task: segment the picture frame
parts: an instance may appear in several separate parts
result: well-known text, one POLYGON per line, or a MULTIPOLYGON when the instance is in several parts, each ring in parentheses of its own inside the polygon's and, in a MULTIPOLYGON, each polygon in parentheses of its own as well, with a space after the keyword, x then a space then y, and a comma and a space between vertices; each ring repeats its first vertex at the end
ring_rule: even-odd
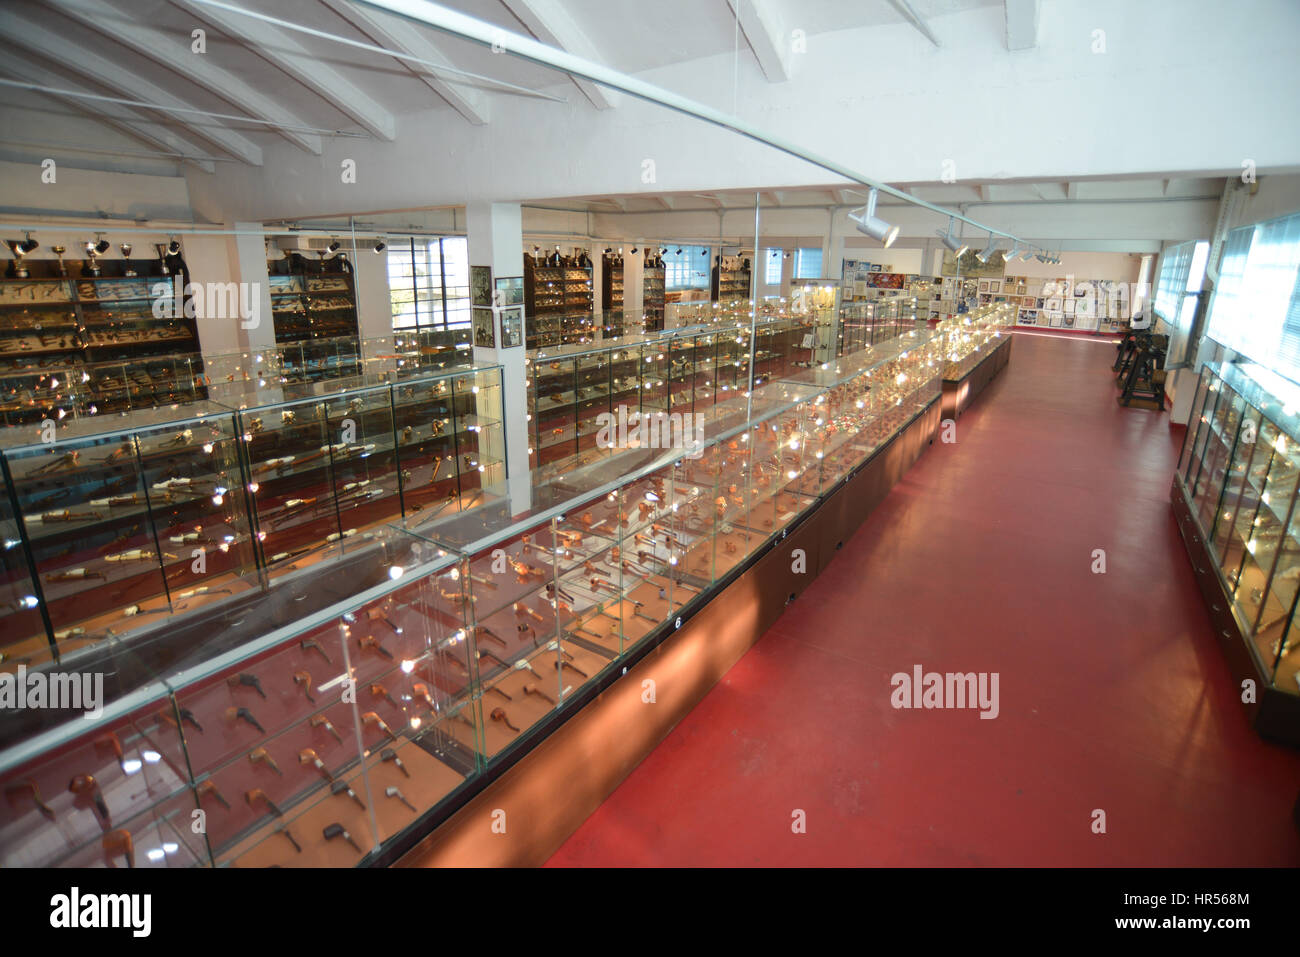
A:
POLYGON ((1075 312, 1075 302, 1077 301, 1072 298, 1063 300, 1063 311, 1066 316, 1072 317, 1075 312))
POLYGON ((869 272, 882 272, 883 270, 881 264, 876 264, 870 264, 869 272))
POLYGON ((472 307, 491 307, 493 303, 493 288, 491 267, 470 265, 469 269, 470 273, 470 295, 472 307))
POLYGON ((496 349, 496 340, 494 311, 492 307, 473 305, 472 310, 472 342, 475 347, 489 348, 496 349))
POLYGON ((521 347, 524 343, 524 332, 523 328, 524 318, 522 305, 503 306, 498 310, 500 318, 500 339, 502 348, 508 348, 521 347))
POLYGON ((524 283, 523 276, 517 277, 498 277, 495 282, 495 299, 492 304, 498 307, 504 307, 520 305, 524 302, 524 283))
POLYGON ((980 280, 978 290, 981 293, 989 293, 989 280, 980 280))
POLYGON ((991 293, 996 294, 1002 291, 1002 285, 999 280, 993 279, 995 280, 989 280, 989 292, 991 293))

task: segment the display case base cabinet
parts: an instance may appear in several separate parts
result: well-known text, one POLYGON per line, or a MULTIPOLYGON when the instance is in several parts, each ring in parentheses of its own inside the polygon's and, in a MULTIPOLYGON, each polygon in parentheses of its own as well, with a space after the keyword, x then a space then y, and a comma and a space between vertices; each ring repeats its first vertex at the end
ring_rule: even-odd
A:
POLYGON ((1245 681, 1252 681, 1256 689, 1255 702, 1242 701, 1249 720, 1262 737, 1300 747, 1300 697, 1275 688, 1255 657, 1246 629, 1242 627, 1233 611, 1233 603, 1197 521, 1193 515, 1181 476, 1175 476, 1171 492, 1174 513, 1199 587, 1207 606, 1218 645, 1223 652, 1241 697, 1245 681))
POLYGON ((1013 336, 1004 336, 1002 343, 981 360, 976 366, 959 379, 953 380, 944 379, 942 383, 942 419, 957 419, 1009 361, 1013 336))
POLYGON ((671 732, 806 588, 902 474, 933 443, 939 424, 939 401, 935 400, 806 516, 691 615, 639 659, 631 668, 466 804, 396 863, 403 867, 474 866, 538 866, 545 862, 648 754, 671 732), (797 561, 796 549, 803 549, 805 562, 797 561))

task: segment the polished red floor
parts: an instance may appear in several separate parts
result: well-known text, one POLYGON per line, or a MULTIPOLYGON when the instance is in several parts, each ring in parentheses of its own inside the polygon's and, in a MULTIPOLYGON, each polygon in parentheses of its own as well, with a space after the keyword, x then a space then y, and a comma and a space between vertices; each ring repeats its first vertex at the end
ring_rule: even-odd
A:
POLYGON ((1247 725, 1213 635, 1170 511, 1168 492, 1182 434, 1164 414, 1119 408, 1108 370, 1114 349, 1092 340, 1017 335, 1010 365, 959 421, 955 445, 934 445, 817 580, 701 703, 552 857, 550 865, 1298 865, 1300 838, 1289 816, 1300 787, 1300 753, 1262 742, 1247 725), (917 665, 936 672, 998 672, 1000 716, 982 721, 974 711, 892 709, 890 676, 917 665), (1106 574, 1092 574, 1093 549, 1105 549, 1106 574), (791 833, 795 809, 806 812, 806 834, 791 833), (1091 830, 1096 809, 1105 811, 1105 834, 1091 830))

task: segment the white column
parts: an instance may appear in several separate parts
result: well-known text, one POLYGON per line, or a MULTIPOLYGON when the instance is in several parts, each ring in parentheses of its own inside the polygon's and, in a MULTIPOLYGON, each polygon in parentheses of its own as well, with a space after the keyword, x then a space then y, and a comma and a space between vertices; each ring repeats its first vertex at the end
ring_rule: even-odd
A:
MULTIPOLYGON (((512 512, 517 514, 531 507, 528 461, 528 442, 525 361, 524 345, 504 349, 500 337, 500 316, 496 315, 497 348, 473 347, 475 363, 498 364, 502 366, 502 392, 500 409, 480 406, 481 414, 502 420, 508 473, 505 492, 511 501, 512 512)), ((521 208, 517 203, 480 203, 466 205, 466 222, 470 266, 490 266, 493 279, 523 276, 523 248, 521 208)))
POLYGON ((204 357, 275 347, 275 337, 270 297, 264 234, 260 223, 236 223, 231 227, 236 234, 186 236, 183 243, 183 254, 197 292, 211 283, 246 283, 255 306, 254 315, 247 319, 236 316, 204 316, 197 320, 200 350, 204 357))

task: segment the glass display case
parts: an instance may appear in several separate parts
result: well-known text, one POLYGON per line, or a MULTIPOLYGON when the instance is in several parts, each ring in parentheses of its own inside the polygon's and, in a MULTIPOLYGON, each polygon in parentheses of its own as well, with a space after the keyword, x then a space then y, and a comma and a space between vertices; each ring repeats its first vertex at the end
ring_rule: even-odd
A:
POLYGON ((836 355, 845 355, 898 336, 915 328, 917 319, 916 300, 913 296, 899 294, 873 300, 856 300, 844 303, 840 308, 840 321, 836 345, 836 355))
MULTIPOLYGON (((403 501, 409 490, 434 486, 420 509, 407 508, 388 523, 368 514, 370 537, 268 576, 260 565, 228 593, 148 619, 140 632, 88 647, 88 659, 35 662, 50 675, 93 670, 118 675, 95 720, 0 714, 0 866, 349 866, 386 862, 424 835, 621 674, 622 668, 712 597, 832 490, 836 475, 861 463, 936 397, 942 341, 927 331, 837 367, 815 368, 756 389, 741 402, 715 403, 704 420, 649 416, 644 427, 667 430, 629 446, 623 454, 508 486, 491 456, 491 432, 462 426, 456 398, 468 389, 481 413, 492 409, 491 375, 424 396, 399 392, 411 382, 346 393, 233 413, 236 449, 251 463, 288 458, 288 478, 309 463, 317 494, 337 501, 350 482, 378 488, 375 503, 403 501), (454 507, 441 507, 434 437, 426 427, 442 406, 452 434, 471 433, 482 468, 459 469, 457 480, 481 483, 454 507), (330 456, 349 420, 357 426, 343 456, 330 456), (298 462, 296 448, 326 450, 312 463, 298 462), (848 441, 856 433, 870 433, 868 445, 848 441)), ((275 490, 279 476, 245 476, 254 534, 298 514, 285 497, 307 498, 307 485, 275 490)))
POLYGON ((944 379, 950 381, 960 380, 971 372, 994 350, 1003 343, 1006 332, 1014 323, 1015 308, 1006 304, 992 304, 978 308, 971 313, 942 321, 939 326, 946 338, 947 363, 944 372, 944 379))
MULTIPOLYGON (((608 451, 595 443, 604 414, 617 417, 620 406, 632 417, 644 411, 705 412, 715 404, 740 398, 749 387, 751 321, 749 303, 687 303, 681 316, 702 322, 663 332, 620 337, 595 344, 531 350, 526 359, 531 466, 562 468, 606 455, 608 451)), ((754 359, 758 386, 809 366, 812 354, 810 339, 817 315, 809 309, 793 314, 786 300, 771 300, 760 306, 754 359)))
POLYGON ((136 631, 143 620, 246 587, 245 575, 256 568, 276 576, 357 548, 385 524, 416 513, 472 507, 484 485, 500 482, 506 475, 499 367, 491 366, 443 375, 410 378, 387 384, 314 383, 223 392, 223 400, 64 422, 57 428, 22 427, 0 434, 7 506, 15 530, 5 538, 7 564, 20 564, 32 586, 1 611, 6 656, 54 655, 136 631))
POLYGON ((112 420, 80 420, 42 440, 3 448, 3 469, 17 535, 5 541, 11 553, 25 555, 33 590, 2 612, 5 654, 42 660, 133 630, 143 619, 232 590, 234 578, 254 568, 253 545, 240 462, 238 427, 233 413, 207 402, 132 414, 129 428, 101 432, 112 420))
POLYGON ((1292 626, 1300 580, 1300 518, 1295 511, 1300 472, 1300 388, 1253 363, 1222 362, 1204 366, 1200 374, 1176 479, 1226 597, 1262 684, 1293 699, 1300 694, 1300 654, 1295 653, 1298 637, 1292 626))
MULTIPOLYGON (((143 867, 354 866, 461 785, 480 765, 481 718, 470 677, 472 645, 463 626, 464 562, 392 531, 370 560, 364 580, 378 584, 241 645, 234 656, 203 647, 195 660, 172 668, 145 648, 132 656, 162 666, 141 685, 104 704, 101 718, 56 724, 0 756, 5 801, 0 804, 0 866, 143 867)), ((171 639, 185 643, 196 628, 215 635, 223 624, 240 629, 230 616, 191 614, 180 620, 171 639)))
POLYGON ((913 329, 898 336, 794 376, 790 381, 814 385, 823 391, 815 407, 814 427, 809 449, 813 466, 805 469, 797 487, 806 495, 824 495, 940 396, 940 379, 944 363, 944 337, 940 332, 913 329))

